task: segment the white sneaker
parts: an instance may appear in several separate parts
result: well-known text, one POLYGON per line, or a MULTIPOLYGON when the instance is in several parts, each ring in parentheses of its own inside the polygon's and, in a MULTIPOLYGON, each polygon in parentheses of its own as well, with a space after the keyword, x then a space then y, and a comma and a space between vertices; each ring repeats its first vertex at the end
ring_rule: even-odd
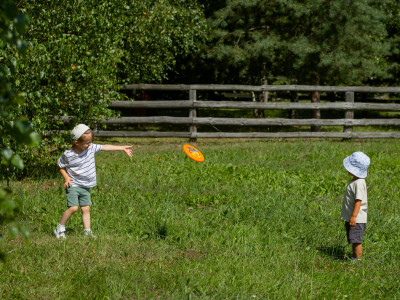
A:
POLYGON ((84 230, 84 237, 87 237, 91 238, 96 239, 96 237, 91 230, 84 230))
POLYGON ((358 258, 351 257, 351 261, 355 263, 355 262, 360 261, 362 260, 360 259, 356 259, 358 258))
POLYGON ((54 233, 55 237, 58 239, 63 238, 61 239, 65 239, 66 238, 65 231, 60 232, 57 228, 56 228, 53 233, 54 233))

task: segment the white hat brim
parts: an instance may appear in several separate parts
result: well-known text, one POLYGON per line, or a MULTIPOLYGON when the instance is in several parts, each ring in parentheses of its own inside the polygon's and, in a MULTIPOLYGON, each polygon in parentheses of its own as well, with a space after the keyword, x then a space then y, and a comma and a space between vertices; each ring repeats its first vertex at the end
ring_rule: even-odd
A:
POLYGON ((343 160, 343 164, 346 170, 355 176, 363 179, 367 177, 367 173, 366 169, 365 171, 360 170, 360 169, 353 166, 350 161, 350 155, 343 160))

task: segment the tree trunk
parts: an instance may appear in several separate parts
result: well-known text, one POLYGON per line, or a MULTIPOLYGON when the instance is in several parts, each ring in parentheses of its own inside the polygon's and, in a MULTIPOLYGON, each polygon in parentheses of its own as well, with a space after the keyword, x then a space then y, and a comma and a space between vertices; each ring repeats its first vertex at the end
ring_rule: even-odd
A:
MULTIPOLYGON (((320 102, 320 92, 312 92, 312 97, 311 102, 315 103, 320 102)), ((313 110, 312 113, 313 118, 315 119, 319 119, 321 118, 321 114, 320 110, 313 110)), ((311 131, 314 132, 320 132, 321 130, 321 126, 311 126, 311 131)))
MULTIPOLYGON (((268 102, 268 93, 267 91, 263 91, 261 94, 257 95, 254 93, 252 93, 252 101, 255 102, 268 102)), ((254 109, 253 113, 255 118, 264 118, 264 110, 262 109, 254 109)), ((263 77, 262 83, 263 85, 267 85, 268 83, 266 79, 264 78, 263 77)))
MULTIPOLYGON (((320 92, 316 91, 312 92, 311 102, 314 103, 319 103, 320 101, 320 92)), ((318 86, 320 83, 319 73, 315 72, 314 77, 313 84, 318 86)), ((312 113, 314 119, 319 119, 321 118, 321 114, 320 110, 313 110, 312 113)), ((320 132, 321 130, 321 126, 311 126, 311 131, 314 132, 320 132)))

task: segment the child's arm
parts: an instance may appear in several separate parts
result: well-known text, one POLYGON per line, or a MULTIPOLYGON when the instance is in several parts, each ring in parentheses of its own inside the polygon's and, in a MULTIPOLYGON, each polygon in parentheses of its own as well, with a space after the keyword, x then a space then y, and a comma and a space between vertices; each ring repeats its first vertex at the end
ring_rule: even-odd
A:
POLYGON ((356 218, 360 209, 361 203, 362 201, 358 199, 356 199, 352 215, 349 222, 350 226, 356 226, 356 218))
POLYGON ((102 149, 100 150, 107 151, 123 151, 130 157, 132 157, 133 156, 131 148, 133 147, 131 146, 124 146, 106 145, 102 145, 102 149))
POLYGON ((57 166, 59 170, 59 171, 63 177, 65 181, 64 186, 65 190, 66 189, 71 186, 71 181, 73 181, 73 179, 69 177, 69 176, 65 169, 64 168, 60 168, 57 161, 57 166))

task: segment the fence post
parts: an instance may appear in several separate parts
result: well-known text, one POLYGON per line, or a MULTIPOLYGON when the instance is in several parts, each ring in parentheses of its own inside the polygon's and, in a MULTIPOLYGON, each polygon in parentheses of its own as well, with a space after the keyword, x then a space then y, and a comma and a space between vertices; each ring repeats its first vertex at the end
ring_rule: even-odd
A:
MULTIPOLYGON (((346 92, 345 97, 345 101, 350 103, 354 103, 354 92, 346 92)), ((354 111, 352 110, 349 110, 345 111, 345 119, 354 119, 354 111)), ((344 126, 344 132, 347 133, 352 133, 353 126, 344 126)))
MULTIPOLYGON (((263 90, 262 95, 261 102, 268 102, 269 94, 267 90, 263 90)), ((263 86, 267 86, 268 84, 268 82, 266 78, 264 77, 262 82, 263 86)), ((264 110, 260 110, 261 112, 261 117, 265 117, 265 112, 264 110)))
MULTIPOLYGON (((267 90, 263 90, 262 94, 263 100, 263 102, 268 102, 268 100, 269 94, 267 90)), ((262 83, 263 83, 264 86, 267 86, 268 84, 268 83, 267 79, 264 78, 262 83)))
MULTIPOLYGON (((197 111, 193 104, 196 102, 196 97, 197 91, 194 89, 190 89, 189 92, 189 99, 191 103, 192 107, 192 108, 189 109, 189 118, 193 119, 192 120, 197 117, 197 111)), ((197 126, 192 123, 190 127, 190 142, 196 142, 197 140, 197 138, 193 135, 197 133, 197 126)))

